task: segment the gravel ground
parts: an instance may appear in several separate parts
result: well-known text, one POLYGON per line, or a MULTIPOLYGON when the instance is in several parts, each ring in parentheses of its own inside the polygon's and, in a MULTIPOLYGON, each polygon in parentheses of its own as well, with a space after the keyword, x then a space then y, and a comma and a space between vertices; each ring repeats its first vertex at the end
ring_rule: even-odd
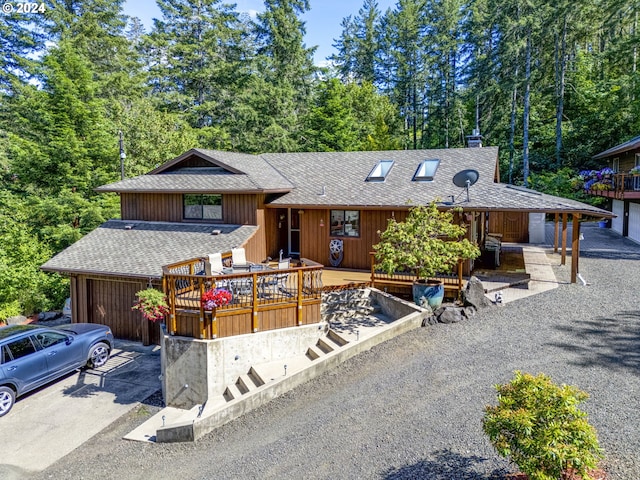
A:
MULTIPOLYGON (((517 468, 497 456, 480 428, 484 405, 496 403, 494 385, 511 380, 514 370, 548 374, 555 382, 575 385, 592 395, 583 405, 606 453, 604 465, 610 480, 640 479, 640 417, 637 411, 640 388, 640 311, 637 282, 640 277, 640 246, 604 230, 588 227, 584 231, 580 272, 589 285, 566 283, 552 291, 479 312, 473 320, 464 323, 423 327, 398 337, 352 359, 331 372, 313 380, 209 434, 194 444, 143 444, 120 439, 158 409, 158 395, 32 479, 148 479, 302 479, 362 478, 451 480, 456 479, 498 479, 517 468)), ((556 267, 557 279, 568 282, 570 257, 565 267, 556 267)))

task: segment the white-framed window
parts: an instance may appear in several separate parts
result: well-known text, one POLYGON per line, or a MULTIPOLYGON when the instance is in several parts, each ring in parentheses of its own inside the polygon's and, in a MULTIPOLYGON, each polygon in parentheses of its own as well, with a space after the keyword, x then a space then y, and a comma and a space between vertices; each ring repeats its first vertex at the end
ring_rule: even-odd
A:
POLYGON ((619 173, 619 157, 618 159, 617 157, 612 160, 612 169, 615 173, 619 173))

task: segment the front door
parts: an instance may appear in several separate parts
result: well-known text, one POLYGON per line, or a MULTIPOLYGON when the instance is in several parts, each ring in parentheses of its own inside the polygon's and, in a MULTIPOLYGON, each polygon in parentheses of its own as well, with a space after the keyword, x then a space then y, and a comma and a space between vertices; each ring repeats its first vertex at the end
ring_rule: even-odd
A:
POLYGON ((289 255, 300 255, 300 236, 301 232, 300 227, 300 211, 296 209, 290 209, 289 212, 289 255))

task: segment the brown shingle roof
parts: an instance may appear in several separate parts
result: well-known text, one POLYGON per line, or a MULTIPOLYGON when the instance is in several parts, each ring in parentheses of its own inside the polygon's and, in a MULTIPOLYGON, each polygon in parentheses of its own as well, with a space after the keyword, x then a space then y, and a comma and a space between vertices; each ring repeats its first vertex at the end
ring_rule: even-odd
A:
POLYGON ((261 157, 255 155, 199 149, 193 149, 147 174, 106 185, 96 188, 97 192, 142 192, 165 193, 237 193, 260 192, 286 192, 292 189, 292 184, 261 157), (202 167, 181 169, 179 164, 194 156, 207 162, 211 167, 202 167))
POLYGON ((43 270, 71 273, 77 272, 121 276, 131 276, 156 279, 162 276, 161 266, 193 258, 204 256, 211 253, 229 251, 247 241, 257 230, 257 226, 223 225, 156 222, 110 220, 85 236, 72 245, 49 260, 42 266, 43 270), (213 229, 221 231, 219 235, 212 235, 213 229), (132 228, 126 229, 129 224, 132 228))

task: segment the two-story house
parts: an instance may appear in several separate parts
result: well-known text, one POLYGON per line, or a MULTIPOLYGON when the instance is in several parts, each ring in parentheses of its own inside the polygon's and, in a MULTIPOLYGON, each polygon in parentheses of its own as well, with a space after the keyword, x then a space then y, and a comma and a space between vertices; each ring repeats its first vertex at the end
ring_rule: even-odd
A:
POLYGON ((159 286, 162 278, 162 266, 183 260, 244 247, 248 259, 257 263, 284 254, 339 268, 367 270, 371 268, 371 250, 390 218, 402 220, 412 205, 439 201, 443 209, 459 207, 461 220, 468 224, 468 237, 482 246, 488 233, 499 235, 504 242, 540 241, 540 229, 547 214, 596 219, 612 216, 607 212, 582 203, 500 183, 497 147, 402 151, 277 153, 256 155, 193 149, 146 174, 100 187, 97 191, 119 193, 121 200, 121 219, 109 221, 48 261, 42 268, 68 275, 71 279, 72 316, 74 321, 111 324, 117 337, 156 342, 158 333, 150 333, 137 312, 130 311, 137 291, 149 285, 159 286), (462 186, 454 184, 453 178, 462 171, 472 171, 473 182, 462 186), (329 248, 338 240, 341 251, 337 261, 329 248))

